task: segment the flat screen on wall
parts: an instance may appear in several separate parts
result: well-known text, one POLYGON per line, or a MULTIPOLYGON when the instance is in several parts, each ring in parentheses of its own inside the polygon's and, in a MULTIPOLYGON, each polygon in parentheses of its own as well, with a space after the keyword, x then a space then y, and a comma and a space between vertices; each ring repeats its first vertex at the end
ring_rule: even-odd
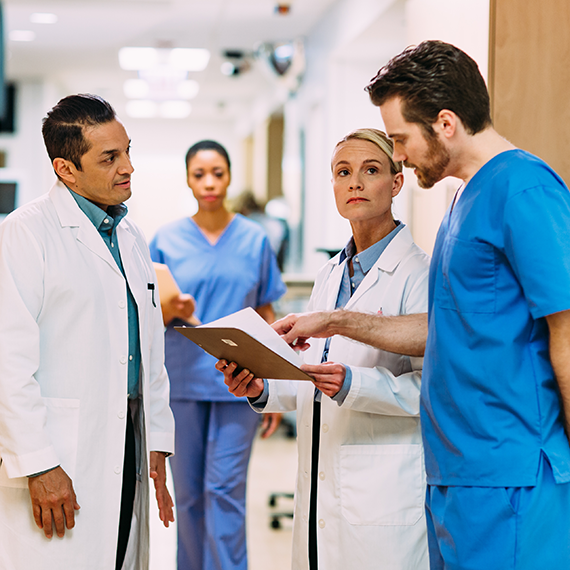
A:
POLYGON ((8 214, 14 210, 16 206, 17 184, 16 182, 0 182, 0 215, 8 214))
POLYGON ((5 55, 6 51, 5 48, 3 8, 1 0, 0 3, 0 119, 4 118, 6 111, 6 102, 5 79, 5 55))

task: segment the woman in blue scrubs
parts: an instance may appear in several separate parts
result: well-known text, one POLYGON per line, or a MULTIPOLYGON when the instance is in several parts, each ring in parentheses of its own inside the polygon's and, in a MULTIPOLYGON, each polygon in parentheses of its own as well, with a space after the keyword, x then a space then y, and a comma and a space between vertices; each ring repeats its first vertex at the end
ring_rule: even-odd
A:
MULTIPOLYGON (((187 181, 198 203, 198 212, 191 218, 183 218, 160 228, 150 245, 152 259, 169 267, 183 294, 172 302, 162 307, 165 326, 165 358, 171 384, 171 405, 176 419, 176 453, 171 460, 176 497, 178 529, 178 570, 238 570, 247 568, 245 520, 245 499, 247 468, 259 416, 251 409, 245 399, 236 401, 224 385, 223 374, 214 369, 215 359, 174 330, 174 326, 184 324, 181 319, 188 318, 195 298, 195 316, 205 324, 247 307, 254 307, 269 323, 275 319, 271 304, 285 293, 285 288, 267 237, 259 225, 226 209, 224 202, 231 177, 229 156, 225 148, 216 142, 205 140, 193 145, 186 154, 187 181)), ((267 416, 267 435, 276 427, 277 417, 267 416)))

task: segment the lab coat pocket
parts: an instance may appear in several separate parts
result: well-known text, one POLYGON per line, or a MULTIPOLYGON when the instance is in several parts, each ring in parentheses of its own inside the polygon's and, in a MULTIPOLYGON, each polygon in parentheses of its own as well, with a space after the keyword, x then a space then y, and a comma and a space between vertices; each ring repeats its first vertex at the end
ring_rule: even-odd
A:
POLYGON ((420 444, 395 444, 393 445, 349 445, 341 446, 340 455, 340 482, 341 510, 344 517, 351 525, 403 526, 414 525, 424 514, 424 489, 422 467, 422 450, 420 444))
POLYGON ((75 478, 78 445, 78 440, 80 409, 80 399, 50 398, 44 397, 42 399, 47 409, 47 415, 46 428, 56 452, 60 460, 60 465, 71 479, 75 478))
MULTIPOLYGON (((46 428, 54 448, 60 460, 61 467, 65 470, 69 477, 73 479, 75 475, 78 441, 79 415, 80 401, 76 399, 48 398, 41 398, 47 410, 46 428)), ((4 464, 0 462, 0 487, 28 488, 28 477, 8 478, 5 469, 4 464)))

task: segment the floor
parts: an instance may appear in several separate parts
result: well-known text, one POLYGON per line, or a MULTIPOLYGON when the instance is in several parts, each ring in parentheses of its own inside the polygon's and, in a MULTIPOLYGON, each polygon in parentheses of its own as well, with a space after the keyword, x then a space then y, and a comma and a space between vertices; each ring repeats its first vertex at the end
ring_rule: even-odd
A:
MULTIPOLYGON (((268 505, 269 495, 273 492, 292 492, 294 488, 297 462, 296 443, 294 439, 286 437, 286 430, 281 428, 268 440, 255 439, 249 470, 247 505, 247 519, 249 570, 291 570, 291 519, 282 519, 282 528, 275 530, 270 527, 272 511, 292 511, 292 500, 281 497, 273 508, 268 505)), ((151 521, 150 570, 176 570, 176 524, 165 529, 159 519, 155 501, 153 496, 151 502, 151 521)), ((172 478, 169 473, 169 486, 172 494, 172 478)))

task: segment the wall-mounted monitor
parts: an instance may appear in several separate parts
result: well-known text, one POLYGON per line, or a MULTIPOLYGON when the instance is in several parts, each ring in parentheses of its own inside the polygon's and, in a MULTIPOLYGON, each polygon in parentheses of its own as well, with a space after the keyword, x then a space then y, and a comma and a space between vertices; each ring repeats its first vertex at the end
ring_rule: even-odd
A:
POLYGON ((17 182, 0 182, 0 216, 6 215, 13 211, 16 207, 17 191, 17 182))

